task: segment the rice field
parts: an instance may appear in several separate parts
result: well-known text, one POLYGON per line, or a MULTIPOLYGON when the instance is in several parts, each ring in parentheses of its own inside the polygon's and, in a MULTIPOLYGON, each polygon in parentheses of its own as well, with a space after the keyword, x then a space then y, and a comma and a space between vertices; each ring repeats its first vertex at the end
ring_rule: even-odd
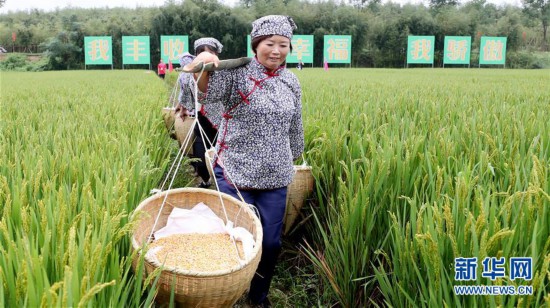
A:
POLYGON ((144 300, 142 282, 130 273, 129 214, 159 181, 168 162, 170 143, 157 113, 165 102, 165 88, 152 73, 115 71, 90 71, 86 72, 2 73, 2 102, 0 126, 0 251, 0 307, 108 307, 137 306, 144 300))
POLYGON ((316 212, 316 241, 307 251, 330 290, 326 301, 348 307, 375 304, 383 306, 482 307, 549 306, 550 300, 550 71, 439 69, 412 69, 408 70, 341 70, 300 72, 304 94, 308 157, 316 172, 319 208, 316 212), (457 296, 453 294, 453 285, 469 284, 455 281, 454 257, 477 257, 480 262, 486 257, 532 257, 534 275, 532 281, 481 278, 481 263, 473 285, 533 285, 533 296, 457 296))
MULTIPOLYGON (((546 70, 436 69, 385 70, 381 69, 307 69, 295 72, 302 83, 307 161, 313 166, 316 179, 314 218, 310 228, 311 239, 301 247, 322 279, 320 305, 361 306, 537 307, 550 306, 550 72, 546 70), (475 281, 463 282, 455 281, 454 259, 460 257, 532 257, 533 277, 532 281, 481 278, 481 262, 475 281), (453 285, 533 286, 533 295, 462 296, 453 294, 453 285)), ((174 141, 168 137, 160 112, 169 97, 169 88, 153 74, 140 71, 76 71, 70 72, 20 73, 2 72, 0 115, 0 306, 94 307, 149 306, 154 293, 145 286, 154 282, 154 276, 144 283, 140 271, 132 273, 129 237, 131 211, 158 185, 174 152, 174 141)))

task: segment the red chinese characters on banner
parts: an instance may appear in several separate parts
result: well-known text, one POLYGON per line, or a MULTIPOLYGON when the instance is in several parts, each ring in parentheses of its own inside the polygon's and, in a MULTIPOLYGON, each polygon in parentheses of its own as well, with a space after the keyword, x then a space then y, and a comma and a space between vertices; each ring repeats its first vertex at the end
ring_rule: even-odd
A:
POLYGON ((14 32, 12 32, 12 41, 15 42, 16 40, 16 33, 14 32))
POLYGON ((140 52, 145 50, 146 49, 145 44, 144 42, 140 42, 139 40, 135 39, 131 42, 131 46, 129 49, 131 52, 129 56, 133 58, 134 61, 138 61, 141 57, 147 56, 147 54, 145 53, 140 53, 140 52))
POLYGON ((94 61, 100 58, 104 60, 108 60, 109 42, 106 40, 102 40, 98 39, 91 42, 91 48, 89 54, 92 61, 94 61))
POLYGON ((295 42, 294 47, 293 53, 296 54, 298 60, 302 60, 305 57, 310 57, 311 55, 308 50, 309 45, 310 46, 309 42, 300 38, 295 42))
POLYGON ((468 42, 464 40, 449 40, 449 42, 447 50, 447 55, 450 59, 454 61, 459 60, 464 60, 466 59, 466 55, 468 51, 468 42))
POLYGON ((328 50, 328 54, 329 60, 347 60, 349 56, 348 49, 348 40, 344 39, 330 39, 328 42, 329 46, 328 50))
POLYGON ((412 58, 415 60, 423 59, 427 61, 429 61, 431 58, 430 54, 431 50, 431 41, 426 39, 420 39, 422 40, 418 40, 414 41, 412 48, 412 58))
POLYGON ((501 61, 503 56, 503 53, 504 45, 501 41, 497 40, 488 40, 483 48, 484 51, 483 58, 484 61, 501 61))
POLYGON ((184 52, 184 42, 178 39, 174 40, 169 40, 164 42, 163 45, 163 56, 167 58, 169 59, 167 60, 173 60, 176 55, 181 54, 184 52))

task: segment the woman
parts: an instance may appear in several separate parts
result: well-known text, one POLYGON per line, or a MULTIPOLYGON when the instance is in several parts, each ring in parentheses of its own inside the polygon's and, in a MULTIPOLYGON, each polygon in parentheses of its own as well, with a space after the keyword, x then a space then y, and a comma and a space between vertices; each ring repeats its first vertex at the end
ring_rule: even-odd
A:
MULTIPOLYGON (((210 175, 206 166, 205 156, 206 148, 215 144, 218 130, 216 129, 221 121, 222 105, 218 103, 214 103, 207 106, 201 106, 199 112, 197 113, 198 121, 204 133, 205 141, 201 136, 199 124, 194 129, 195 139, 193 145, 193 153, 196 158, 200 158, 201 160, 193 163, 196 173, 202 180, 198 187, 203 188, 207 188, 211 186, 210 175)), ((176 110, 182 117, 195 115, 196 114, 193 96, 194 86, 193 81, 189 78, 189 74, 182 74, 179 79, 179 83, 181 88, 179 99, 180 104, 176 110)), ((201 38, 194 42, 195 55, 205 52, 216 55, 222 52, 223 46, 216 38, 201 38)), ((187 53, 180 58, 180 65, 184 66, 193 60, 195 57, 187 53)))
POLYGON ((158 76, 163 79, 165 78, 166 69, 166 65, 161 58, 160 61, 157 67, 158 76))
MULTIPOLYGON (((287 186, 291 183, 293 176, 293 161, 301 155, 304 145, 301 109, 301 89, 297 77, 285 67, 287 55, 291 52, 292 31, 297 28, 291 17, 276 15, 269 15, 254 21, 251 34, 253 51, 256 55, 250 63, 237 68, 194 75, 201 93, 199 97, 204 104, 221 102, 224 110, 222 115, 223 119, 219 129, 215 174, 220 191, 238 197, 236 187, 247 203, 254 205, 258 210, 264 233, 262 257, 256 274, 253 278, 249 294, 249 300, 253 305, 270 306, 267 296, 274 270, 281 247, 280 239, 286 204, 287 186)), ((187 67, 192 68, 200 62, 217 64, 219 60, 215 55, 203 52, 187 67)))

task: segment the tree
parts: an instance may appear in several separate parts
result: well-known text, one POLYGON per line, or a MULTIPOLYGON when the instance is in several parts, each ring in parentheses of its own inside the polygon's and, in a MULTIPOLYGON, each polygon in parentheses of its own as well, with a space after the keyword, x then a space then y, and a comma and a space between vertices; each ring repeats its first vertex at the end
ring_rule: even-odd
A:
POLYGON ((71 35, 66 32, 60 32, 56 37, 52 38, 46 43, 41 46, 46 50, 46 55, 49 59, 48 64, 51 69, 55 70, 74 69, 78 66, 79 60, 82 49, 74 44, 70 39, 71 35))
POLYGON ((380 0, 349 0, 349 3, 353 6, 359 9, 368 8, 374 11, 375 10, 377 10, 382 1, 380 0))
POLYGON ((70 15, 72 16, 62 18, 62 23, 64 30, 60 32, 46 43, 42 45, 49 59, 49 64, 50 68, 55 70, 64 69, 75 69, 81 64, 82 54, 82 47, 84 36, 82 32, 81 25, 76 15, 70 15))
POLYGON ((435 9, 433 10, 438 10, 444 7, 452 6, 456 6, 460 3, 459 2, 458 0, 430 0, 429 3, 430 8, 435 9))
MULTIPOLYGON (((525 0, 521 8, 513 6, 498 6, 483 0, 432 0, 417 4, 401 5, 393 1, 371 0, 340 0, 320 1, 298 0, 238 0, 240 5, 228 7, 218 0, 170 0, 158 8, 96 8, 92 9, 68 8, 47 12, 36 9, 0 14, 0 46, 12 46, 12 32, 18 36, 14 47, 35 51, 34 47, 39 44, 47 51, 50 69, 78 69, 84 66, 83 43, 84 36, 112 36, 113 65, 120 69, 122 60, 121 37, 129 35, 150 35, 151 61, 156 64, 160 55, 160 35, 188 35, 191 46, 195 40, 203 36, 217 37, 224 45, 223 58, 242 57, 246 51, 246 35, 250 33, 251 22, 261 16, 272 14, 292 15, 298 27, 296 34, 314 34, 314 65, 323 66, 323 36, 335 34, 353 35, 352 62, 354 66, 402 67, 406 58, 407 35, 435 35, 436 64, 446 36, 472 36, 472 50, 478 50, 481 36, 508 36, 507 50, 513 52, 528 45, 538 49, 549 49, 550 41, 547 32, 549 21, 548 0, 525 0), (542 21, 543 31, 539 30, 542 21)), ((524 48, 530 51, 534 48, 524 48)))
POLYGON ((524 12, 532 17, 541 20, 543 38, 542 45, 542 50, 548 51, 547 32, 548 26, 550 22, 550 0, 522 0, 524 7, 524 12))

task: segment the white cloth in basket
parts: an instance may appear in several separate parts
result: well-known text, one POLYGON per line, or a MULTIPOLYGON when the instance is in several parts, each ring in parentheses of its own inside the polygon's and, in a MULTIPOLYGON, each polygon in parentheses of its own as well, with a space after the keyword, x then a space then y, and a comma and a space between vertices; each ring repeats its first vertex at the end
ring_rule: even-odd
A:
POLYGON ((233 227, 233 222, 229 221, 226 225, 208 206, 201 202, 196 205, 191 209, 185 209, 174 207, 167 220, 167 225, 154 233, 155 240, 176 234, 181 234, 198 233, 202 234, 219 233, 228 234, 233 237, 236 241, 241 241, 243 245, 243 249, 245 256, 245 260, 251 257, 255 243, 253 235, 247 230, 241 227, 233 227))

